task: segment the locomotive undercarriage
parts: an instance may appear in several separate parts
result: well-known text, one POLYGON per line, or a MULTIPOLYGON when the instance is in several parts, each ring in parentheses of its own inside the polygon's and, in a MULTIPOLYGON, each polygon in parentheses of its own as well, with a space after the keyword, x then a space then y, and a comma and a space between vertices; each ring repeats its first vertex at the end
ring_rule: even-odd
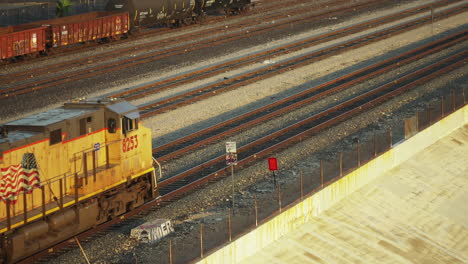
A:
POLYGON ((54 245, 71 237, 105 222, 113 218, 140 206, 149 200, 154 199, 157 192, 152 188, 154 176, 152 172, 137 178, 136 178, 98 195, 82 201, 75 205, 60 210, 47 216, 43 219, 35 221, 15 229, 6 232, 0 235, 1 242, 0 249, 0 263, 9 263, 17 261, 54 245))

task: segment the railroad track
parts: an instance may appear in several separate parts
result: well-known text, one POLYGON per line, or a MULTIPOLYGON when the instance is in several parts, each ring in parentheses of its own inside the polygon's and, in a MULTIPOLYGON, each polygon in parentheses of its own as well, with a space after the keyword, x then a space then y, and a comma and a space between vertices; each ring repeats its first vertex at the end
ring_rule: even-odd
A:
MULTIPOLYGON (((431 8, 431 4, 428 4, 407 10, 399 14, 395 14, 341 29, 290 44, 285 45, 265 51, 260 52, 219 64, 213 65, 196 71, 166 79, 161 81, 153 82, 136 88, 121 92, 109 94, 108 98, 124 98, 128 100, 132 100, 147 96, 147 95, 163 91, 179 85, 193 82, 202 78, 211 77, 229 70, 237 69, 241 67, 268 59, 274 58, 285 54, 303 49, 322 43, 353 34, 369 28, 374 27, 388 23, 419 13, 423 12, 431 8)), ((436 8, 447 4, 447 2, 443 1, 435 3, 436 8)))
POLYGON ((429 55, 463 42, 468 39, 468 32, 464 31, 407 52, 398 56, 394 57, 341 77, 265 106, 248 113, 241 115, 213 126, 173 141, 153 149, 154 156, 159 162, 164 163, 181 156, 190 151, 207 145, 226 137, 231 134, 244 130, 288 112, 295 110, 329 95, 343 90, 388 71, 398 68, 429 55))
MULTIPOLYGON (((279 28, 301 23, 308 22, 331 15, 338 15, 357 8, 367 8, 377 6, 382 3, 372 1, 357 4, 344 8, 338 8, 334 10, 327 11, 312 15, 304 15, 298 18, 293 17, 281 22, 276 23, 272 25, 268 25, 258 26, 254 29, 249 30, 249 33, 239 32, 221 36, 198 42, 194 44, 185 45, 166 50, 151 52, 141 56, 110 63, 90 68, 83 69, 69 73, 64 74, 41 80, 33 83, 29 83, 7 88, 0 90, 0 99, 22 94, 28 93, 46 88, 89 77, 100 75, 121 69, 132 67, 137 65, 154 61, 167 57, 176 55, 229 42, 249 37, 271 31, 279 28)), ((461 0, 445 0, 452 3, 461 0)))
MULTIPOLYGON (((170 43, 186 41, 198 39, 208 35, 223 32, 232 31, 236 29, 247 27, 260 23, 265 19, 269 20, 274 19, 279 19, 285 17, 284 12, 276 12, 265 17, 252 19, 231 24, 227 29, 225 25, 223 25, 200 31, 196 31, 179 36, 171 37, 164 39, 141 44, 125 48, 118 49, 102 53, 96 56, 92 56, 76 59, 53 65, 49 65, 34 70, 34 76, 56 72, 78 65, 89 65, 89 61, 101 61, 107 59, 112 59, 116 56, 122 56, 123 54, 132 53, 136 51, 142 51, 155 48, 161 48, 170 43)), ((291 10, 291 14, 299 14, 309 12, 318 8, 322 8, 326 6, 337 6, 341 4, 349 2, 349 0, 339 0, 341 1, 329 2, 322 4, 312 5, 308 7, 298 7, 291 10)), ((6 75, 0 76, 0 79, 5 83, 10 83, 22 77, 28 77, 33 73, 29 71, 23 71, 6 75)), ((283 4, 279 4, 281 7, 283 4)))
MULTIPOLYGON (((322 130, 330 127, 350 118, 390 99, 410 89, 442 75, 466 64, 467 60, 468 51, 464 50, 443 60, 439 61, 384 85, 372 89, 349 100, 340 103, 324 111, 307 118, 285 128, 281 129, 238 148, 238 162, 237 167, 243 168, 276 152, 283 150, 309 137, 322 130)), ((177 175, 171 177, 159 182, 158 187, 164 201, 178 199, 182 195, 195 188, 215 179, 229 175, 229 167, 226 166, 225 155, 221 155, 203 163, 177 175)))
MULTIPOLYGON (((236 77, 218 82, 159 101, 142 105, 138 107, 142 117, 145 118, 171 110, 181 106, 186 105, 229 90, 268 78, 269 77, 295 69, 329 57, 348 50, 366 45, 418 27, 427 24, 431 22, 431 16, 425 16, 425 17, 417 19, 376 32, 325 48, 321 50, 309 53, 305 55, 286 60, 275 64, 245 73, 236 77)), ((468 5, 463 5, 463 8, 455 7, 436 14, 435 19, 439 19, 464 12, 464 10, 468 5)))
MULTIPOLYGON (((375 88, 352 99, 338 104, 329 109, 289 126, 239 148, 239 160, 238 167, 245 167, 267 156, 273 152, 277 152, 309 137, 322 130, 337 124, 390 99, 414 87, 425 83, 466 63, 467 50, 463 50, 455 55, 423 68, 389 83, 375 88)), ((97 233, 117 225, 122 225, 134 217, 153 211, 180 198, 185 194, 209 183, 220 179, 228 174, 224 154, 187 171, 158 183, 162 196, 158 199, 150 202, 132 211, 95 228, 87 231, 77 236, 82 241, 93 238, 97 233)), ((379 74, 383 71, 391 69, 395 61, 400 61, 400 64, 408 63, 427 54, 436 52, 444 48, 452 46, 466 39, 466 32, 462 32, 411 51, 381 63, 376 64, 339 79, 335 85, 360 82, 360 78, 367 78, 379 74)), ((23 263, 29 263, 43 258, 53 252, 57 252, 74 244, 74 240, 68 240, 27 259, 23 263)))
MULTIPOLYGON (((287 6, 300 4, 308 2, 308 0, 263 0, 258 3, 255 9, 251 10, 247 13, 239 14, 233 17, 225 15, 225 16, 210 17, 199 22, 199 24, 186 25, 181 28, 173 28, 165 27, 149 29, 147 28, 141 32, 134 33, 126 39, 120 39, 117 44, 119 44, 141 39, 152 37, 173 32, 176 30, 183 30, 206 24, 211 24, 228 20, 234 18, 254 15, 262 12, 266 12, 287 6)), ((85 45, 80 45, 66 46, 53 49, 46 57, 42 57, 31 60, 16 61, 15 65, 19 64, 23 65, 41 60, 47 60, 50 58, 74 54, 74 53, 83 52, 94 49, 98 46, 105 45, 107 44, 92 42, 85 45)), ((111 42, 107 45, 115 44, 111 42)))

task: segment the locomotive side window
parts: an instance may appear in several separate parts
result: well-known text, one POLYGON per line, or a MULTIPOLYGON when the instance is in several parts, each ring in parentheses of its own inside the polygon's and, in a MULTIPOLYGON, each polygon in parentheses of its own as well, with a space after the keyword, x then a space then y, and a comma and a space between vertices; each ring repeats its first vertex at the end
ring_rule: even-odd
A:
POLYGON ((125 134, 130 131, 133 131, 134 129, 134 120, 124 116, 122 119, 122 132, 125 134))
POLYGON ((62 140, 62 134, 61 129, 57 129, 50 132, 50 145, 53 145, 61 142, 62 140))
POLYGON ((116 120, 112 118, 109 118, 108 121, 108 125, 107 123, 108 128, 108 132, 111 133, 115 133, 116 131, 116 120))

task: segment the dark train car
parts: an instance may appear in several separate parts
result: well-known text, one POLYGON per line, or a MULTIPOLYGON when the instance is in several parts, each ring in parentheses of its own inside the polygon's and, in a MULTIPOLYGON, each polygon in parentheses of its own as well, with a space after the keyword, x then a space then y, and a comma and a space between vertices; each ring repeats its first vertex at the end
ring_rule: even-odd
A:
POLYGON ((210 10, 218 9, 222 9, 228 14, 237 14, 242 12, 248 9, 248 8, 251 4, 251 0, 204 0, 203 6, 205 11, 210 10))
POLYGON ((27 24, 29 26, 47 26, 46 34, 48 47, 55 47, 90 41, 108 38, 117 38, 129 32, 129 14, 125 12, 91 12, 88 13, 46 20, 27 24))
POLYGON ((6 27, 0 28, 0 55, 2 60, 5 60, 19 56, 36 54, 46 49, 46 31, 47 27, 39 26, 10 26, 6 27))
POLYGON ((105 10, 111 11, 128 12, 130 15, 130 23, 131 27, 143 26, 161 24, 187 24, 191 23, 194 16, 193 11, 198 0, 109 0, 105 10))

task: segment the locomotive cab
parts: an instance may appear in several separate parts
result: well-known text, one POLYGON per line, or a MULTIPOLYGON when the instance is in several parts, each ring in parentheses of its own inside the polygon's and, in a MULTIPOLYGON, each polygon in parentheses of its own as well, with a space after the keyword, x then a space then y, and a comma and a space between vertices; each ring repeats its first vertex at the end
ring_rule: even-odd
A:
POLYGON ((95 100, 68 103, 62 107, 7 123, 1 126, 0 146, 0 237, 5 242, 0 247, 0 253, 6 263, 17 261, 67 238, 128 211, 157 196, 155 171, 152 165, 151 131, 140 123, 138 109, 126 101, 107 101, 95 100))

